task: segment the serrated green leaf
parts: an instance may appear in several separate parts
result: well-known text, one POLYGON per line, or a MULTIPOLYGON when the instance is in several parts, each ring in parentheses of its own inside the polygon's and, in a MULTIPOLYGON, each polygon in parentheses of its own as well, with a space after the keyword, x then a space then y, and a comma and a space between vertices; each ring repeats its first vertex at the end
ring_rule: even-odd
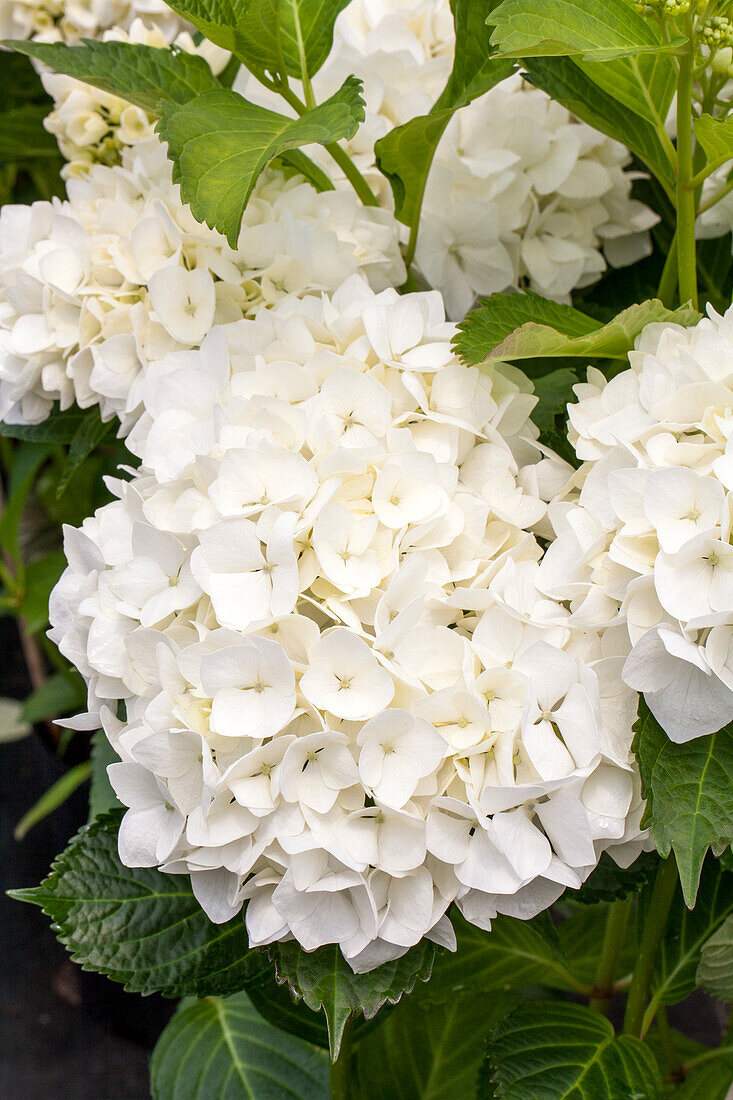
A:
POLYGON ((639 764, 643 791, 647 806, 642 824, 649 827, 657 849, 664 859, 674 850, 685 901, 690 908, 694 905, 704 858, 711 845, 719 849, 733 840, 733 727, 725 727, 717 733, 679 744, 671 742, 641 698, 633 748, 639 764))
POLYGON ((89 797, 89 820, 93 821, 96 817, 115 809, 121 809, 122 805, 117 798, 109 780, 107 769, 107 765, 120 761, 118 756, 111 745, 103 730, 96 730, 92 735, 91 742, 91 779, 89 797))
POLYGON ((504 0, 491 14, 488 19, 494 27, 491 40, 499 55, 520 58, 536 56, 578 56, 599 62, 646 53, 669 52, 686 41, 680 35, 667 40, 662 38, 656 23, 638 12, 631 0, 504 0))
MULTIPOLYGON (((643 1030, 650 1026, 658 1006, 678 1003, 691 994, 695 987, 698 968, 704 946, 733 911, 733 875, 722 871, 716 859, 708 858, 705 863, 694 910, 686 909, 679 894, 673 906, 652 979, 652 999, 644 1019, 643 1030)), ((643 911, 640 920, 643 925, 644 916, 643 911)))
POLYGON ((21 841, 32 828, 66 802, 71 795, 85 782, 89 779, 91 768, 90 761, 84 761, 65 772, 56 780, 30 808, 17 823, 13 831, 15 841, 21 841))
POLYGON ((23 707, 23 716, 26 721, 34 723, 48 719, 59 718, 76 711, 83 707, 86 701, 86 689, 82 678, 75 672, 70 671, 69 674, 56 673, 51 676, 25 700, 23 707))
POLYGON ((117 852, 117 833, 122 814, 113 812, 82 828, 54 864, 50 874, 39 887, 10 892, 16 899, 39 905, 54 922, 58 938, 83 969, 94 970, 122 983, 127 990, 144 994, 159 992, 168 997, 223 995, 235 993, 270 970, 264 955, 249 949, 245 924, 240 915, 225 924, 215 925, 206 916, 192 892, 188 876, 164 874, 154 868, 128 868, 122 865, 117 852))
MULTIPOLYGON (((705 942, 702 947, 700 961, 696 974, 696 983, 718 999, 733 1004, 733 915, 729 914, 721 926, 705 942)), ((728 879, 730 885, 733 879, 728 879)), ((733 909, 733 900, 730 907, 733 909)))
POLYGON ((354 974, 337 945, 329 945, 307 953, 294 941, 272 944, 270 954, 275 964, 277 980, 288 985, 294 997, 302 999, 312 1011, 323 1010, 327 1021, 332 1060, 338 1059, 344 1027, 350 1018, 361 1015, 368 1019, 374 1017, 383 1005, 397 1003, 404 993, 409 993, 417 981, 427 981, 431 973, 435 951, 433 944, 423 940, 399 959, 386 963, 365 974, 354 974))
POLYGON ((273 158, 288 150, 313 143, 326 144, 353 136, 364 117, 361 82, 350 76, 333 96, 297 119, 292 119, 246 101, 235 92, 223 89, 205 93, 182 107, 166 106, 157 127, 160 136, 168 145, 169 155, 174 162, 174 181, 180 183, 182 200, 189 203, 196 218, 225 234, 232 246, 236 248, 243 212, 260 173, 273 158))
POLYGON ((115 423, 111 421, 103 422, 97 408, 91 408, 86 414, 72 438, 62 474, 57 489, 57 497, 61 496, 67 487, 70 480, 78 468, 101 443, 115 433, 115 423))
POLYGON ((695 137, 704 150, 710 168, 720 166, 733 158, 733 117, 720 119, 704 113, 693 121, 695 137))
POLYGON ((58 145, 55 136, 44 129, 43 121, 49 110, 45 105, 26 104, 3 112, 0 116, 0 162, 33 160, 39 158, 56 158, 58 154, 58 145))
MULTIPOLYGON (((630 306, 605 325, 593 322, 594 328, 583 335, 567 335, 548 324, 528 321, 515 329, 493 348, 486 347, 483 361, 489 363, 505 360, 513 361, 540 357, 625 359, 629 351, 633 349, 635 339, 649 323, 675 324, 686 326, 695 324, 700 318, 700 314, 689 306, 682 306, 675 310, 669 310, 656 298, 643 303, 630 306)), ((475 356, 481 344, 480 320, 473 320, 483 311, 475 309, 462 324, 462 331, 455 341, 460 354, 465 341, 471 355, 475 356)))
POLYGON ((488 1063, 481 1072, 495 1083, 495 1096, 507 1100, 566 1100, 655 1100, 661 1096, 662 1084, 658 1068, 651 1052, 637 1039, 627 1036, 616 1037, 609 1021, 599 1013, 583 1006, 560 1002, 535 1001, 520 1005, 493 1032, 487 1047, 488 1063))
POLYGON ((475 365, 484 362, 488 353, 525 323, 533 321, 570 337, 578 337, 595 332, 601 327, 600 322, 567 305, 545 298, 533 291, 521 293, 497 293, 484 300, 460 324, 452 345, 466 365, 475 365))
POLYGON ((255 1010, 244 992, 226 998, 210 997, 182 1007, 164 1029, 154 1049, 151 1065, 151 1086, 153 1100, 282 1100, 324 1100, 328 1095, 328 1062, 325 1054, 299 1039, 269 1025, 255 1010))
POLYGON ((82 44, 71 47, 63 44, 16 41, 7 42, 14 50, 37 59, 55 71, 71 76, 133 103, 151 114, 157 115, 162 103, 183 103, 220 86, 204 58, 173 48, 162 48, 116 41, 102 42, 83 38, 82 44))
MULTIPOLYGON (((625 145, 640 158, 662 183, 670 195, 675 191, 675 176, 668 149, 662 143, 658 131, 649 119, 637 113, 630 114, 628 109, 594 82, 570 57, 528 58, 523 65, 527 80, 559 102, 583 121, 625 145)), ((647 105, 646 97, 640 96, 642 107, 647 105)), ((624 62, 605 63, 623 66, 624 62)))
POLYGON ((236 28, 236 51, 246 66, 256 72, 261 71, 300 78, 304 68, 310 78, 320 69, 331 51, 336 18, 351 0, 251 0, 244 15, 238 20, 236 28))
POLYGON ((485 13, 492 7, 491 0, 452 0, 456 38, 456 47, 453 68, 445 88, 429 114, 411 119, 376 142, 375 151, 377 165, 389 181, 394 195, 396 217, 407 225, 413 225, 419 216, 424 192, 435 151, 445 129, 456 111, 465 106, 510 75, 514 67, 512 62, 494 60, 491 53, 485 13))
POLYGON ((230 52, 237 52, 237 25, 244 17, 253 0, 170 0, 168 6, 189 22, 209 40, 230 52))

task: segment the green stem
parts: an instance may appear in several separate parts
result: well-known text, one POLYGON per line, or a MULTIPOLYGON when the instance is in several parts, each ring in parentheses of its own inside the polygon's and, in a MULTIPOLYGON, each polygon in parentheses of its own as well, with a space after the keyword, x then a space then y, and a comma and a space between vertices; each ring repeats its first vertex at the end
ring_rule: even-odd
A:
POLYGON ((331 1063, 330 1070, 330 1093, 332 1100, 350 1100, 351 1094, 351 1078, 350 1074, 352 1046, 352 1022, 348 1021, 345 1027, 337 1060, 331 1063))
POLYGON ((667 1016, 666 1009, 660 1005, 657 1011, 655 1020, 656 1021, 658 1036, 667 1060, 669 1064, 669 1074, 676 1078, 680 1074, 681 1068, 681 1061, 675 1048, 674 1037, 667 1016))
POLYGON ((643 1025, 645 1009, 648 1002, 655 962, 665 931, 672 902, 678 882, 678 873, 674 858, 670 856, 659 864, 648 908, 644 916, 643 929, 641 937, 627 1003, 622 1032, 639 1038, 643 1038, 643 1025))
POLYGON ((590 1006, 604 1015, 608 1015, 618 961, 624 944, 630 911, 629 904, 622 899, 611 904, 607 917, 600 957, 596 973, 593 995, 590 1002, 590 1006))
POLYGON ((696 206, 693 161, 692 101, 693 83, 694 45, 692 22, 690 21, 686 48, 681 58, 677 94, 677 203, 678 279, 680 298, 683 303, 689 300, 696 309, 698 303, 695 232, 696 206))
POLYGON ((658 289, 658 296, 666 307, 672 308, 678 283, 677 233, 675 233, 668 251, 658 289))

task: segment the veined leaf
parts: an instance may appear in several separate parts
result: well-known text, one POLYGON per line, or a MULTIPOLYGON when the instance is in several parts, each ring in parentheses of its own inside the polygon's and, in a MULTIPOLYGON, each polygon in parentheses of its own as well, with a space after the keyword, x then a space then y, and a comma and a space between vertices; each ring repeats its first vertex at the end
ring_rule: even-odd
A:
POLYGON ((244 992, 225 998, 211 997, 192 1003, 184 1003, 162 1033, 154 1050, 151 1065, 152 1100, 253 1100, 261 1097, 270 1100, 323 1100, 328 1094, 328 1060, 324 1052, 270 1025, 256 1011, 244 992))
POLYGON ((674 1100, 727 1100, 730 1094, 730 1089, 733 1084, 733 1051, 728 1051, 694 1068, 686 1075, 685 1080, 673 1094, 674 1100))
POLYGON ((533 291, 522 293, 497 293, 486 299, 458 325, 458 333, 454 340, 454 348, 466 365, 475 365, 483 362, 490 351, 524 324, 531 321, 544 326, 570 337, 580 337, 597 331, 601 326, 600 322, 567 305, 545 298, 533 291))
MULTIPOLYGON (((486 347, 483 361, 489 363, 504 360, 510 361, 540 357, 556 357, 625 359, 629 351, 633 349, 636 338, 647 325, 653 323, 675 324, 686 326, 695 324, 700 318, 700 314, 688 305, 670 311, 657 298, 625 309, 610 322, 604 325, 594 322, 594 328, 583 335, 568 335, 547 324, 528 321, 515 329, 493 348, 486 347)), ((491 298, 486 306, 469 314, 461 327, 461 335, 456 338, 456 346, 461 354, 465 341, 473 359, 482 343, 481 331, 490 320, 491 298), (489 318, 481 317, 483 310, 489 311, 489 318)))
MULTIPOLYGON (((733 1003, 733 914, 729 914, 723 923, 702 946, 701 957, 696 976, 697 985, 724 1002, 733 1003)), ((733 1059, 733 1050, 730 1055, 733 1059)), ((731 879, 727 879, 730 885, 731 879)))
POLYGON ((657 849, 664 859, 674 850, 685 901, 688 907, 694 906, 704 858, 711 845, 719 851, 733 840, 733 729, 729 726, 714 734, 697 738, 683 744, 672 743, 641 698, 633 746, 639 765, 647 806, 642 824, 650 828, 657 849))
POLYGON ((424 192, 435 151, 446 127, 457 110, 465 106, 511 74, 515 65, 509 61, 499 61, 492 57, 485 17, 493 2, 482 0, 453 0, 452 6, 456 33, 456 52, 452 71, 445 88, 429 114, 417 117, 391 131, 374 145, 377 165, 389 181, 394 195, 396 216, 406 224, 413 225, 419 216, 424 192))
POLYGON ((338 1059, 344 1028, 349 1018, 361 1015, 371 1019, 385 1003, 396 1004, 404 993, 409 993, 417 981, 427 981, 430 977, 435 951, 433 944, 423 940, 399 959, 384 964, 365 974, 355 974, 344 959, 338 945, 330 945, 306 953, 297 942, 291 941, 273 944, 269 951, 275 964, 278 981, 287 983, 294 997, 302 1000, 314 1011, 323 1010, 327 1020, 332 1059, 338 1059))
POLYGON ((336 18, 351 0, 250 0, 245 14, 238 20, 236 30, 236 51, 246 66, 254 71, 263 71, 300 78, 303 70, 311 77, 320 69, 331 51, 336 18))
POLYGON ((193 25, 210 41, 230 52, 235 52, 237 47, 237 25, 244 17, 253 0, 170 0, 168 6, 193 25))
POLYGON ((164 107, 157 129, 162 139, 167 143, 170 157, 174 163, 174 181, 180 183, 182 200, 189 203, 196 218, 223 233, 234 248, 237 244, 243 212, 260 173, 273 158, 288 150, 314 143, 326 144, 353 136, 365 114, 360 81, 350 76, 333 96, 297 119, 293 119, 248 102, 234 92, 224 89, 208 92, 182 106, 170 105, 164 107))
POLYGON ((58 937, 82 968, 102 972, 131 991, 143 993, 159 992, 168 997, 222 995, 238 991, 270 969, 260 952, 250 950, 244 921, 239 916, 220 926, 211 923, 194 896, 187 876, 164 874, 154 868, 128 868, 122 865, 117 852, 117 833, 122 814, 114 811, 84 827, 55 862, 50 874, 39 887, 12 891, 11 897, 39 905, 55 924, 58 937))
POLYGON ((661 1096, 662 1084, 658 1067, 650 1050, 640 1041, 629 1036, 615 1037, 612 1025, 601 1014, 583 1006, 561 1002, 533 1001, 522 1004, 497 1026, 489 1041, 483 1076, 496 1086, 496 1093, 486 1092, 506 1100, 578 1100, 656 1100, 661 1096))
POLYGON ((66 74, 126 100, 156 116, 162 103, 183 103, 220 86, 207 63, 203 58, 176 48, 161 48, 116 41, 105 42, 83 39, 82 44, 71 47, 60 43, 17 41, 5 43, 18 52, 36 58, 57 72, 66 74))
POLYGON ((495 28, 490 39, 499 56, 517 57, 578 55, 589 60, 604 61, 650 52, 667 52, 684 43, 685 39, 679 36, 669 41, 663 39, 655 23, 637 11, 629 0, 504 0, 489 16, 489 21, 495 28))
POLYGON ((704 114, 694 120, 693 127, 697 140, 704 150, 710 168, 722 165, 733 158, 733 116, 721 120, 710 115, 704 114))

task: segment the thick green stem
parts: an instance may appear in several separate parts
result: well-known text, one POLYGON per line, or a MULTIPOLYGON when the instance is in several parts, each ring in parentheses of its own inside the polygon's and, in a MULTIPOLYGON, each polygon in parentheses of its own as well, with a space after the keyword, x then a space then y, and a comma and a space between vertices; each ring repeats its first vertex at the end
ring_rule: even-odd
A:
POLYGON ((611 904, 607 917, 600 957, 596 973, 593 994, 590 1003, 591 1007, 607 1016, 614 986, 615 976, 627 929, 630 911, 629 904, 622 899, 611 904))
POLYGON ((666 1057, 669 1067, 669 1073, 673 1078, 677 1078, 680 1074, 682 1064, 676 1049, 672 1030, 669 1024, 665 1008, 660 1006, 656 1014, 656 1021, 658 1036, 666 1057))
POLYGON ((673 307, 675 294, 677 289, 678 277, 677 237, 676 232, 668 251, 658 289, 658 297, 668 309, 673 307))
POLYGON ((696 206, 693 160, 692 98, 693 87, 694 41, 691 22, 688 43, 681 58, 677 94, 677 202, 678 278, 680 298, 683 303, 690 300, 695 308, 698 307, 695 232, 696 206))
POLYGON ((351 1094, 351 1074, 352 1022, 348 1021, 345 1027, 337 1060, 331 1063, 330 1070, 330 1093, 332 1100, 350 1100, 351 1094))
POLYGON ((658 952, 667 925, 670 909, 678 881, 678 874, 675 859, 671 855, 659 865, 649 905, 644 916, 643 927, 624 1018, 623 1033, 642 1038, 645 1009, 649 1000, 651 981, 658 952))

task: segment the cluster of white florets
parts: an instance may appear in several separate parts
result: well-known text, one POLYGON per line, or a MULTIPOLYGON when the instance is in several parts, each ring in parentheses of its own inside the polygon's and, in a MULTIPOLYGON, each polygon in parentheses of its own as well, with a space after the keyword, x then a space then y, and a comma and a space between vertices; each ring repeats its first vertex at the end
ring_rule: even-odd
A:
POLYGON ((160 28, 169 43, 183 29, 189 26, 162 0, 3 0, 0 4, 0 39, 23 39, 34 38, 46 41, 63 41, 73 44, 84 38, 101 38, 106 30, 113 28, 128 29, 136 18, 142 19, 147 26, 160 28))
POLYGON ((575 387, 579 403, 569 406, 571 438, 582 464, 568 490, 548 510, 556 535, 540 567, 539 586, 552 597, 569 601, 571 624, 593 631, 625 623, 629 655, 622 673, 627 684, 644 693, 648 704, 671 739, 680 742, 716 731, 733 719, 733 548, 731 544, 733 467, 733 310, 722 317, 709 308, 709 317, 692 327, 649 325, 639 337, 628 368, 608 382, 596 369, 589 369, 587 382, 575 387))
POLYGON ((108 769, 118 796, 127 807, 118 838, 123 863, 190 875, 195 894, 213 921, 225 921, 245 907, 252 945, 295 937, 307 951, 334 941, 357 971, 401 955, 424 936, 454 945, 447 909, 454 901, 469 920, 486 929, 497 912, 529 918, 586 877, 606 848, 625 864, 642 848, 640 788, 630 749, 637 696, 622 684, 615 632, 574 630, 570 613, 536 585, 546 498, 567 478, 569 469, 539 448, 529 417, 534 401, 524 377, 507 366, 484 372, 457 362, 439 294, 375 293, 356 275, 330 297, 287 298, 252 318, 213 328, 199 350, 167 355, 145 374, 142 415, 129 441, 144 463, 134 480, 113 486, 118 498, 65 537, 69 565, 52 598, 52 636, 89 681, 90 727, 101 722, 122 761, 108 769))
POLYGON ((196 221, 172 181, 164 146, 154 137, 127 151, 120 167, 95 166, 85 177, 68 181, 68 200, 4 207, 0 213, 0 419, 35 423, 46 417, 57 400, 63 409, 75 402, 83 408, 98 404, 104 418, 120 416, 124 431, 134 422, 140 401, 140 386, 148 365, 168 352, 198 346, 214 324, 236 320, 286 295, 333 291, 358 270, 366 274, 375 290, 403 282, 405 275, 394 217, 384 209, 363 207, 353 192, 342 190, 319 193, 302 179, 271 168, 263 174, 246 209, 237 250, 231 249, 223 236, 196 221))

